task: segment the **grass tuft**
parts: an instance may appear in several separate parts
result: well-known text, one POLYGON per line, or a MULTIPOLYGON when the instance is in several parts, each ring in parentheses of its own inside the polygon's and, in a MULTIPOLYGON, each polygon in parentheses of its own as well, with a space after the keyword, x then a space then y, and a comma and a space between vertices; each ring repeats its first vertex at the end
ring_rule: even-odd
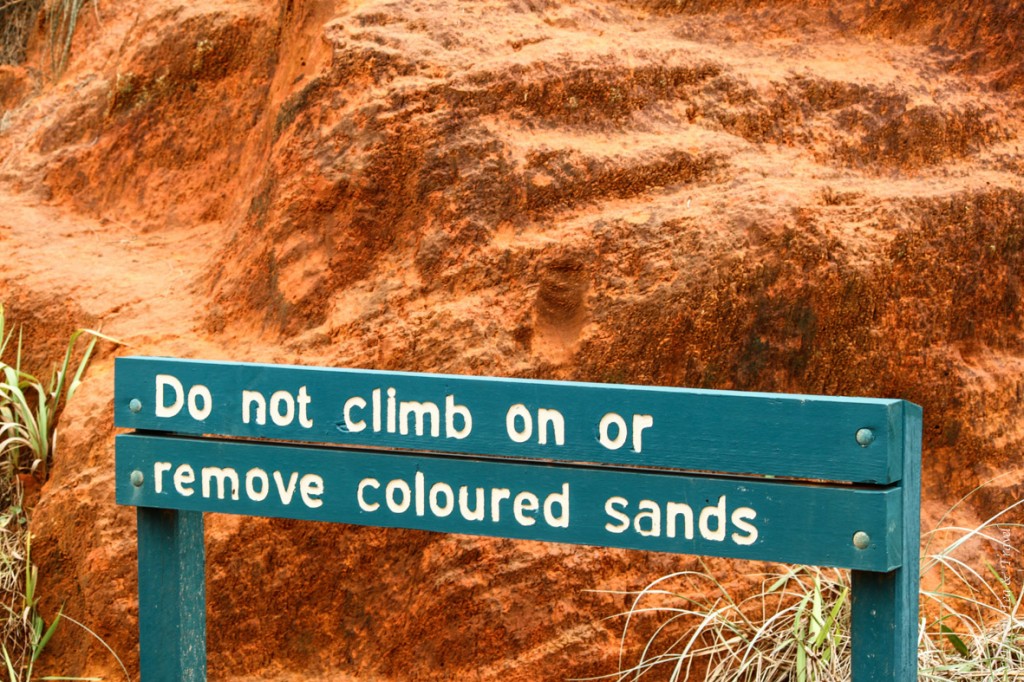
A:
MULTIPOLYGON (((29 528, 30 514, 26 504, 23 481, 30 477, 41 483, 47 480, 55 453, 57 423, 64 407, 80 385, 83 374, 99 339, 115 340, 91 330, 79 330, 71 335, 63 361, 54 371, 47 385, 21 368, 22 340, 20 330, 15 343, 15 332, 7 329, 3 305, 0 303, 0 655, 0 676, 11 682, 30 682, 36 662, 62 621, 77 622, 60 612, 47 624, 38 609, 38 567, 31 561, 32 535, 29 528), (89 337, 83 352, 76 354, 76 347, 83 336, 89 337), (13 353, 13 365, 4 359, 13 353)), ((44 679, 84 680, 89 678, 61 677, 44 679)))
POLYGON ((5 334, 5 315, 0 304, 0 405, 0 477, 12 481, 22 474, 36 475, 41 481, 47 481, 54 454, 57 422, 65 405, 80 385, 82 376, 99 339, 114 340, 98 332, 81 329, 72 334, 61 365, 54 370, 47 386, 34 376, 21 368, 22 339, 19 331, 13 365, 2 361, 14 334, 13 330, 5 334), (80 358, 75 362, 75 350, 78 339, 84 335, 90 338, 80 358))
MULTIPOLYGON (((74 33, 76 29, 82 9, 89 0, 49 0, 46 8, 48 29, 48 48, 50 59, 51 73, 57 78, 66 68, 71 50, 74 33)), ((93 6, 98 15, 98 8, 94 1, 93 6)))
MULTIPOLYGON (((655 678, 673 681, 696 679, 719 682, 840 682, 851 678, 849 572, 830 568, 799 566, 761 577, 760 589, 749 595, 749 586, 734 592, 717 580, 702 561, 703 570, 681 572, 662 577, 637 592, 617 592, 632 599, 628 610, 613 617, 623 619, 618 672, 592 679, 612 679, 624 682, 655 678), (640 640, 638 653, 630 653, 630 642, 640 640)), ((1004 520, 1024 507, 1022 499, 974 528, 941 525, 925 536, 921 567, 921 620, 918 667, 920 679, 938 682, 984 681, 993 682, 1024 678, 1024 587, 1021 583, 1019 542, 1024 525, 1004 520)))
POLYGON ((1024 678, 1024 585, 1020 579, 1021 553, 1015 538, 1021 537, 1024 524, 1006 521, 1011 512, 1020 513, 1024 506, 1024 500, 1019 500, 974 528, 941 525, 925 537, 925 554, 922 560, 922 582, 933 586, 921 590, 923 623, 919 659, 919 679, 946 682, 981 680, 992 682, 1024 678), (928 547, 936 543, 943 549, 929 554, 928 547))
MULTIPOLYGON (((40 12, 44 13, 47 29, 47 49, 49 56, 51 73, 55 78, 60 76, 66 68, 70 56, 73 38, 82 11, 88 0, 25 0, 0 0, 0 64, 22 64, 26 58, 26 49, 30 35, 35 29, 40 12)), ((93 0, 93 8, 98 21, 99 15, 97 0, 93 0)))
POLYGON ((35 24, 37 16, 42 5, 42 0, 0 0, 0 64, 18 65, 25 61, 28 38, 35 24))
POLYGON ((849 624, 849 576, 837 569, 797 566, 781 573, 767 574, 754 594, 743 598, 716 579, 710 570, 678 572, 661 578, 637 593, 625 593, 634 598, 628 611, 618 616, 625 618, 621 643, 624 652, 630 630, 640 619, 660 622, 647 638, 635 664, 626 666, 620 657, 620 670, 603 678, 630 681, 645 679, 658 673, 658 679, 678 680, 701 679, 718 682, 775 680, 797 682, 850 679, 849 624), (663 586, 681 583, 688 588, 685 593, 663 586))

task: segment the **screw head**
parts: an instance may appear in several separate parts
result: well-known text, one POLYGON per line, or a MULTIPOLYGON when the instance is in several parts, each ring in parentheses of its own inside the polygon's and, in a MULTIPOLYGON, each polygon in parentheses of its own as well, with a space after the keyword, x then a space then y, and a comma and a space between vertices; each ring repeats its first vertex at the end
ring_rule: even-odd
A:
POLYGON ((862 550, 868 548, 871 542, 870 536, 865 531, 857 531, 853 537, 853 543, 856 548, 862 550))
POLYGON ((144 482, 144 477, 143 472, 138 470, 131 471, 130 480, 133 486, 137 487, 141 487, 144 482))
POLYGON ((866 428, 862 428, 857 431, 855 436, 857 443, 863 447, 869 446, 875 439, 875 435, 872 429, 866 428))
POLYGON ((139 413, 142 409, 142 404, 140 400, 136 399, 132 399, 129 404, 129 408, 131 412, 135 413, 139 413))

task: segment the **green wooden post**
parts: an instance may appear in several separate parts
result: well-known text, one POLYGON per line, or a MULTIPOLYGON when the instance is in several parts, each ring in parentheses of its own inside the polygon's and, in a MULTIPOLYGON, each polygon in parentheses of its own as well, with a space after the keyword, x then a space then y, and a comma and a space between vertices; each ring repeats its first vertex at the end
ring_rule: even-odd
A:
POLYGON ((202 513, 139 507, 137 512, 140 648, 140 674, 142 682, 203 682, 206 678, 205 563, 202 513))
POLYGON ((920 467, 922 428, 922 412, 917 405, 905 403, 903 409, 903 467, 901 484, 902 523, 898 533, 892 534, 902 542, 903 561, 898 569, 884 573, 855 570, 851 572, 852 616, 851 630, 852 648, 852 678, 854 682, 868 682, 874 680, 890 680, 905 682, 917 680, 920 525, 920 467))

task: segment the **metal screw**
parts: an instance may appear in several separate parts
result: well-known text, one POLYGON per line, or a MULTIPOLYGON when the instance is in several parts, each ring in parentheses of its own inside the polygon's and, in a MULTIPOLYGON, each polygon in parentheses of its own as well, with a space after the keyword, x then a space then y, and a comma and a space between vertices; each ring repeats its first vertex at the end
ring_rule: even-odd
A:
POLYGON ((134 413, 139 413, 142 409, 142 404, 140 400, 136 399, 132 399, 129 404, 129 409, 134 413))
POLYGON ((131 472, 130 479, 133 486, 137 487, 141 487, 144 482, 144 476, 142 472, 143 471, 135 470, 131 472))
POLYGON ((871 540, 869 534, 863 531, 857 531, 853 537, 853 543, 856 548, 862 550, 869 547, 871 540))
POLYGON ((862 428, 857 431, 855 436, 857 443, 863 447, 869 446, 875 439, 875 435, 872 429, 866 428, 862 428))

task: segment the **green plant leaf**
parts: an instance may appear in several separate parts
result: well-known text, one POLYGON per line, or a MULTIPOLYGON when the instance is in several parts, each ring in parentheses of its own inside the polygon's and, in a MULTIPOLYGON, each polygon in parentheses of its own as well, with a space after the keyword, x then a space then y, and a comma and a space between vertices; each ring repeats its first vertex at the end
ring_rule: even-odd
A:
POLYGON ((824 621, 821 588, 820 575, 816 574, 814 578, 814 586, 811 592, 811 616, 808 625, 808 633, 813 642, 819 642, 819 637, 823 631, 823 625, 824 621))
MULTIPOLYGON (((33 648, 31 659, 34 663, 41 654, 55 632, 60 622, 62 614, 62 607, 58 612, 53 621, 40 638, 33 648)), ((40 618, 40 623, 43 621, 40 618)))
MULTIPOLYGON (((14 649, 9 649, 10 641, 3 641, 4 661, 10 682, 29 682, 33 679, 33 666, 52 638, 60 623, 70 620, 101 642, 119 663, 126 679, 130 679, 124 665, 105 642, 89 629, 63 613, 63 606, 48 627, 37 609, 39 598, 39 568, 32 563, 32 536, 28 528, 29 515, 23 507, 23 491, 18 475, 29 473, 46 480, 52 462, 56 428, 62 409, 78 388, 99 339, 118 341, 93 330, 78 330, 70 337, 62 364, 55 368, 47 389, 36 377, 22 369, 23 333, 18 327, 16 350, 13 364, 5 362, 2 357, 14 338, 14 330, 8 328, 4 307, 0 302, 0 476, 11 491, 5 501, 7 508, 0 510, 0 532, 14 540, 0 555, 0 565, 8 571, 3 580, 11 579, 16 587, 10 603, 0 603, 0 613, 6 612, 10 632, 17 631, 20 639, 14 649), (84 333, 90 337, 81 355, 75 356, 76 343, 84 333)), ((47 680, 94 680, 100 678, 84 677, 48 676, 47 680)), ((80 6, 86 0, 72 0, 80 6)))
POLYGON ((951 643, 956 650, 964 657, 969 657, 970 653, 968 648, 959 636, 957 636, 953 630, 945 624, 940 624, 940 630, 951 643))
POLYGON ((19 678, 11 661, 6 645, 3 645, 3 655, 9 677, 10 682, 20 682, 19 678))
POLYGON ((820 647, 832 630, 837 621, 840 612, 845 604, 849 592, 849 588, 843 587, 838 598, 830 611, 827 619, 814 643, 815 648, 820 647))

